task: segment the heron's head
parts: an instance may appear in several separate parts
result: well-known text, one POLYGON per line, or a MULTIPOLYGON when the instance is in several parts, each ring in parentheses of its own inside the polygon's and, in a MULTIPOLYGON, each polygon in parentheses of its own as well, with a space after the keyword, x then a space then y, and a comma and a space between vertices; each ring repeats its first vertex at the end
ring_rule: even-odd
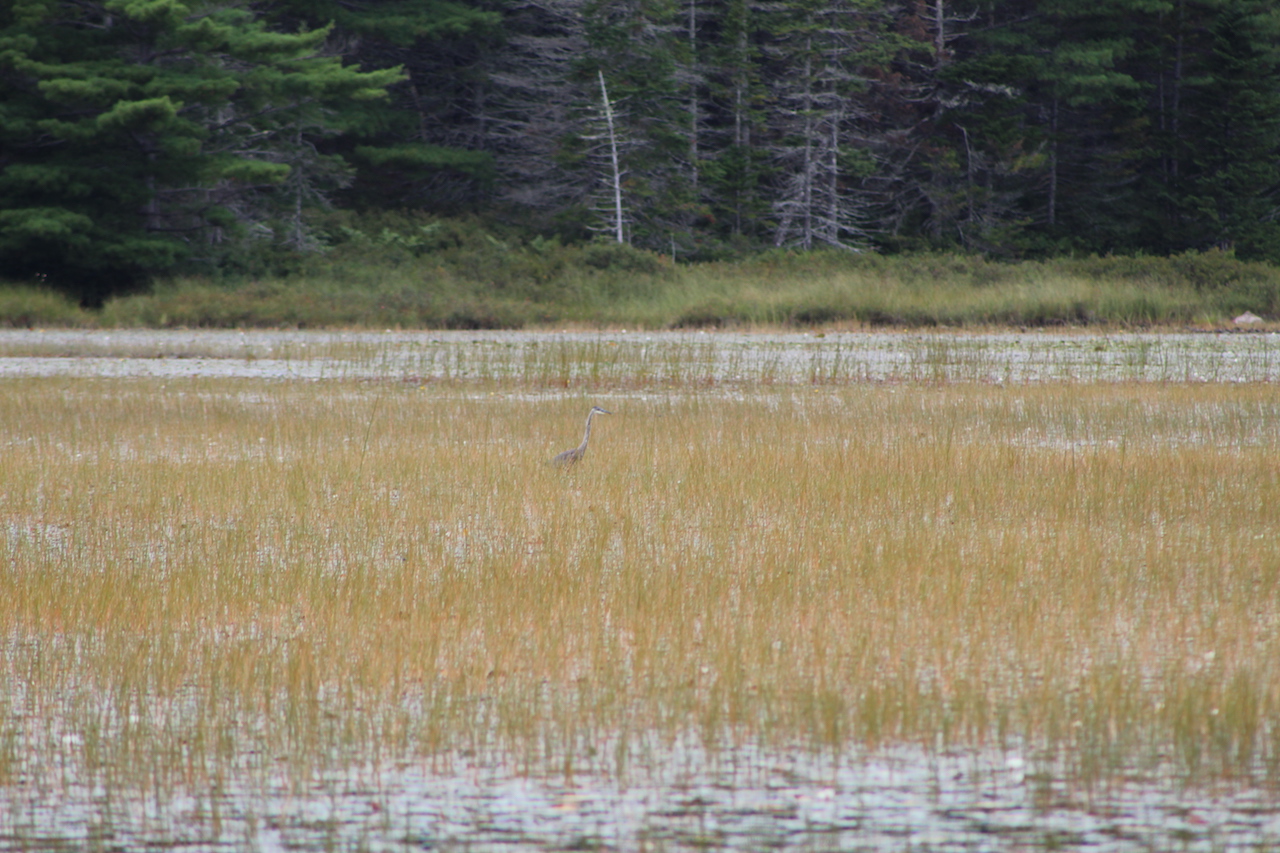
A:
POLYGON ((613 413, 598 406, 593 406, 591 410, 592 413, 599 413, 609 415, 613 413))

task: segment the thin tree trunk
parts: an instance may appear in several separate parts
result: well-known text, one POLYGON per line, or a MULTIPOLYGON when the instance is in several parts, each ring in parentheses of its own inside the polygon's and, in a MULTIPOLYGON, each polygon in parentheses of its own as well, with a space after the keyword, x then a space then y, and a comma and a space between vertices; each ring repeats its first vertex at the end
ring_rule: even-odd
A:
MULTIPOLYGON (((1157 76, 1157 127, 1162 139, 1168 139, 1165 135, 1168 128, 1166 81, 1167 72, 1162 54, 1157 76)), ((1164 150, 1161 154, 1161 177, 1167 183, 1169 178, 1170 160, 1168 151, 1164 150)), ((1159 17, 1161 31, 1163 29, 1164 17, 1162 13, 1159 17)))
POLYGON ((841 115, 838 110, 832 117, 831 130, 829 172, 827 179, 829 183, 828 192, 828 242, 835 244, 840 244, 840 223, 841 219, 839 185, 839 134, 841 122, 841 115))
POLYGON ((418 133, 419 137, 419 141, 425 143, 429 141, 428 120, 421 103, 420 95, 416 85, 411 82, 409 87, 409 91, 416 111, 418 115, 419 123, 418 133))
POLYGON ((1177 33, 1175 47, 1175 58, 1170 125, 1172 145, 1172 158, 1171 169, 1172 177, 1176 180, 1179 174, 1180 122, 1180 98, 1183 79, 1185 4, 1179 2, 1178 13, 1177 33))
POLYGON ((598 77, 601 89, 610 146, 612 169, 612 181, 614 200, 615 236, 618 243, 625 243, 620 164, 612 110, 602 70, 598 70, 598 77))
MULTIPOLYGON (((748 78, 743 69, 746 62, 748 47, 746 31, 738 32, 737 41, 738 52, 734 76, 734 144, 741 155, 746 156, 746 150, 749 143, 750 126, 744 121, 748 83, 748 78)), ((735 182, 734 193, 734 221, 733 234, 742 234, 744 207, 743 191, 739 182, 735 182)))
POLYGON ((967 209, 967 222, 972 225, 976 219, 974 193, 974 181, 973 154, 967 129, 957 124, 962 133, 964 140, 966 152, 966 187, 967 209))
MULTIPOLYGON (((300 173, 296 175, 294 198, 293 227, 292 241, 295 249, 301 251, 304 246, 303 206, 304 178, 300 173)), ((302 142, 301 126, 295 130, 295 145, 298 157, 301 158, 302 142)), ((295 165, 294 169, 296 173, 299 167, 295 165)))
POLYGON ((1050 123, 1049 164, 1049 186, 1047 220, 1049 226, 1054 226, 1056 222, 1056 209, 1058 189, 1058 135, 1059 101, 1056 96, 1052 99, 1050 123))
POLYGON ((690 0, 689 10, 688 31, 690 55, 690 71, 691 77, 689 97, 689 153, 691 172, 690 178, 692 186, 696 191, 699 181, 699 113, 697 75, 697 0, 690 0))
POLYGON ((944 0, 935 0, 934 6, 935 22, 935 70, 941 68, 945 63, 945 52, 946 48, 945 29, 946 18, 945 17, 944 0))
POLYGON ((812 61, 810 53, 812 44, 810 39, 806 44, 806 56, 804 70, 805 88, 803 107, 805 115, 804 124, 804 149, 802 179, 803 183, 802 199, 803 209, 803 229, 802 246, 807 249, 811 248, 813 243, 812 208, 812 195, 815 170, 813 160, 813 122, 812 61))

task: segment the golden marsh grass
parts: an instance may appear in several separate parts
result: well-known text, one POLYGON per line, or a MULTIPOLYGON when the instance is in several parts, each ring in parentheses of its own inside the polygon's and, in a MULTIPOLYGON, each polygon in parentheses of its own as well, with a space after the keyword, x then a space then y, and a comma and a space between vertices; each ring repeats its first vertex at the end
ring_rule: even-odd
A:
POLYGON ((637 743, 694 735, 713 748, 742 742, 836 750, 894 744, 1014 746, 1091 780, 1171 767, 1188 778, 1277 779, 1280 763, 1280 404, 1273 385, 1099 384, 997 385, 920 383, 551 396, 396 383, 38 379, 0 384, 0 436, 4 487, 0 507, 0 784, 56 785, 74 777, 158 792, 244 774, 284 772, 300 786, 320 767, 457 754, 501 757, 531 771, 627 773, 637 743), (566 475, 544 463, 580 439, 583 416, 594 402, 616 413, 597 421, 585 460, 566 475))

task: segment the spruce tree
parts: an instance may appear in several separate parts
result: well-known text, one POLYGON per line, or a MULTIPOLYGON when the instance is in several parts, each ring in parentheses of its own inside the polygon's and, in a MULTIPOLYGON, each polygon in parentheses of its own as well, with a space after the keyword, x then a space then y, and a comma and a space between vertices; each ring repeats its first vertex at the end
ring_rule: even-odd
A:
POLYGON ((336 102, 381 98, 400 71, 360 72, 326 50, 327 28, 288 33, 271 31, 249 6, 195 0, 19 0, 0 10, 0 206, 0 263, 10 276, 38 276, 92 301, 186 262, 208 262, 218 254, 218 245, 251 232, 303 243, 299 208, 319 193, 346 180, 344 163, 316 152, 315 140, 333 130, 328 106, 336 102))
POLYGON ((366 70, 402 67, 405 77, 389 88, 387 99, 335 103, 332 119, 342 133, 322 146, 327 151, 339 153, 357 168, 352 186, 337 196, 338 201, 361 208, 417 208, 449 213, 471 209, 491 199, 494 186, 493 156, 483 149, 488 121, 486 64, 493 52, 501 48, 501 15, 496 11, 453 0, 374 0, 357 4, 332 0, 279 0, 270 8, 272 20, 284 31, 333 25, 335 38, 349 45, 349 59, 366 70))
POLYGON ((1192 9, 1203 25, 1189 55, 1184 55, 1188 70, 1179 101, 1178 132, 1169 139, 1179 168, 1167 185, 1171 204, 1162 228, 1167 250, 1222 248, 1235 250, 1241 257, 1280 261, 1280 90, 1280 10, 1264 0, 1227 0, 1208 9, 1192 9))
POLYGON ((767 152, 762 145, 765 138, 761 131, 767 92, 761 77, 760 47, 756 42, 757 11, 748 0, 726 0, 717 22, 716 35, 708 46, 708 104, 704 109, 712 130, 707 136, 715 148, 703 145, 702 186, 713 220, 721 223, 720 231, 735 237, 766 238, 764 226, 768 219, 768 204, 762 192, 767 166, 767 152))
MULTIPOLYGON (((695 169, 690 156, 689 87, 678 79, 681 56, 688 60, 686 23, 677 6, 664 0, 587 0, 583 8, 589 50, 579 65, 579 74, 603 75, 616 112, 614 134, 622 144, 620 169, 624 170, 629 222, 626 241, 658 251, 670 245, 674 235, 689 232, 689 212, 696 203, 697 191, 691 180, 695 169)), ((594 157, 595 184, 604 191, 597 194, 596 207, 608 211, 612 209, 613 176, 607 158, 594 157)), ((611 214, 602 220, 612 229, 611 214)), ((598 85, 592 99, 598 102, 598 85)))

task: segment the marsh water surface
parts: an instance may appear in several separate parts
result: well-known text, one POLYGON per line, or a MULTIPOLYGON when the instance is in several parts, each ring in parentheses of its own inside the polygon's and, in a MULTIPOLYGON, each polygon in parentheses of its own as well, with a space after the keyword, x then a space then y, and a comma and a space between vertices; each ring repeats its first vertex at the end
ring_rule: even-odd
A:
MULTIPOLYGON (((208 648, 191 639, 205 626, 181 625, 162 643, 126 612, 52 612, 53 603, 37 599, 0 647, 0 851, 71 850, 929 850, 1248 851, 1280 849, 1280 793, 1275 762, 1280 720, 1262 717, 1245 726, 1259 746, 1224 773, 1188 774, 1184 762, 1156 747, 1143 761, 1082 770, 1084 760, 1106 761, 1105 749, 1089 756, 1012 736, 920 740, 881 732, 873 745, 848 738, 833 745, 762 739, 726 720, 720 730, 613 731, 592 727, 590 708, 565 742, 472 750, 448 745, 428 755, 362 729, 368 708, 342 685, 312 685, 310 671, 268 673, 270 662, 305 663, 310 614, 266 612, 248 628, 229 617, 211 630, 208 648), (202 712, 222 699, 211 685, 164 684, 166 658, 189 645, 247 683, 265 671, 306 700, 250 718, 242 707, 202 712), (143 662, 115 661, 139 680, 129 687, 80 673, 104 636, 143 662), (337 751, 324 757, 268 747, 263 732, 280 723, 280 743, 347 743, 375 742, 380 755, 337 751), (166 710, 145 696, 148 680, 177 698, 166 710), (79 696, 40 694, 40 687, 73 682, 79 696), (112 742, 149 744, 156 754, 140 758, 112 742)), ((550 397, 699 395, 707 401, 773 402, 760 389, 880 383, 924 388, 953 383, 989 385, 1169 383, 1270 385, 1280 380, 1280 336, 1269 334, 884 333, 766 334, 607 332, 545 333, 0 331, 0 382, 57 382, 80 391, 99 382, 154 381, 158 397, 194 387, 214 416, 231 389, 291 382, 357 382, 367 407, 350 435, 348 465, 368 475, 365 450, 383 393, 374 386, 521 400, 550 397)), ((102 478, 86 487, 111 491, 123 471, 247 471, 261 460, 279 480, 294 522, 244 519, 227 510, 205 529, 187 530, 191 507, 166 504, 165 493, 114 526, 51 520, 38 514, 61 500, 51 489, 17 513, 7 479, 0 510, 10 577, 41 591, 18 560, 40 557, 42 567, 75 578, 118 571, 139 589, 162 589, 181 601, 184 588, 146 584, 148 567, 177 565, 175 553, 251 555, 259 564, 229 571, 227 585, 285 567, 306 536, 331 557, 327 573, 428 561, 416 537, 453 537, 439 549, 461 572, 475 570, 474 551, 523 558, 556 545, 539 539, 509 550, 478 512, 451 526, 408 526, 405 544, 388 545, 378 527, 400 506, 402 487, 374 495, 375 511, 332 550, 327 527, 310 529, 305 518, 347 498, 291 479, 290 462, 316 453, 311 432, 281 439, 262 427, 263 455, 219 453, 232 439, 187 429, 184 409, 175 432, 135 436, 179 446, 183 453, 86 454, 64 439, 48 452, 102 478), (259 537, 241 547, 237 528, 259 537)), ((1276 439, 1255 396, 1249 407, 1206 414, 1242 432, 1218 449, 1212 434, 1185 441, 1188 450, 1239 459, 1276 439)), ((1278 617, 1270 550, 1221 550, 1221 560, 1256 560, 1255 648, 1273 648, 1278 617)), ((1080 453, 1077 424, 1060 414, 994 454, 1080 453)), ((969 518, 946 498, 909 527, 944 539, 969 518)), ((36 453, 41 424, 13 423, 4 453, 36 453)), ((773 544, 778 518, 744 524, 733 548, 773 544)), ((620 560, 622 532, 599 536, 599 571, 620 560)), ((563 530, 536 515, 545 509, 528 497, 520 510, 534 533, 563 530)), ((588 480, 549 482, 583 506, 592 501, 588 480)), ((1198 649, 1169 651, 1171 673, 1185 656, 1210 671, 1216 658, 1198 649)), ((471 695, 480 708, 502 676, 491 669, 471 695)), ((1255 528, 1259 539, 1273 535, 1275 516, 1263 506, 1255 528)), ((1185 725, 1210 737, 1218 708, 1185 725)), ((1101 429, 1085 450, 1105 457, 1110 447, 1101 429)), ((1242 661, 1241 672, 1270 672, 1268 661, 1242 661)), ((427 711, 413 705, 403 715, 420 728, 427 711)), ((1120 543, 1144 560, 1157 547, 1120 543)), ((676 515, 671 530, 704 533, 676 515)), ((80 393, 59 397, 65 407, 85 406, 80 393)), ((1136 645, 1120 625, 1099 626, 1136 645)), ((1173 532, 1184 520, 1152 517, 1173 532)))

